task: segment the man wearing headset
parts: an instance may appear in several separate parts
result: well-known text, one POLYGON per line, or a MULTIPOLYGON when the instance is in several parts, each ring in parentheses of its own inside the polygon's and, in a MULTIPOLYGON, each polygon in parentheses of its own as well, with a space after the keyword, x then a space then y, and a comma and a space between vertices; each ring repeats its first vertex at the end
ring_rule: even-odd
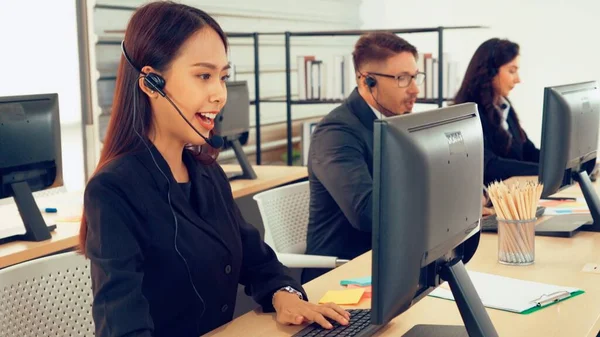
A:
MULTIPOLYGON (((315 129, 311 139, 308 163, 310 187, 310 212, 307 239, 307 254, 335 256, 341 259, 352 259, 371 249, 372 201, 373 123, 375 119, 410 113, 414 107, 419 91, 418 85, 423 82, 425 74, 419 71, 417 64, 417 48, 393 33, 377 32, 361 36, 354 47, 353 57, 357 86, 344 103, 325 116, 315 129)), ((304 269, 302 277, 303 284, 329 270, 324 269, 304 269)))

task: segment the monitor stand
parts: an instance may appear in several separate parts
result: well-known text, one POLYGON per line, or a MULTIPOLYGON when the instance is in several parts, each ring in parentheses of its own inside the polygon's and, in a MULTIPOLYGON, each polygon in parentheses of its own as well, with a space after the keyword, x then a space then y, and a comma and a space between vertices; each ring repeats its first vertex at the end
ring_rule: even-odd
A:
POLYGON ((24 235, 19 236, 19 240, 32 241, 43 241, 51 238, 50 231, 46 224, 36 203, 31 190, 27 182, 17 182, 11 184, 14 199, 21 217, 23 221, 26 231, 24 235))
POLYGON ((420 336, 425 337, 495 337, 499 336, 492 323, 490 318, 485 309, 470 279, 461 259, 455 259, 445 264, 440 271, 440 275, 442 279, 448 281, 449 285, 465 326, 449 325, 416 325, 402 337, 420 336))
POLYGON ((229 180, 240 179, 256 179, 257 177, 247 157, 244 152, 240 143, 238 139, 236 139, 229 142, 231 144, 234 151, 237 159, 242 169, 242 172, 227 172, 226 175, 229 180))
POLYGON ((558 215, 542 222, 536 226, 536 235, 541 236, 566 237, 571 237, 579 231, 585 231, 600 232, 600 200, 596 192, 589 176, 585 170, 584 171, 573 174, 573 179, 578 182, 591 214, 572 214, 558 215))
POLYGON ((579 184, 587 204, 592 218, 592 222, 584 225, 579 228, 579 230, 584 231, 600 232, 600 200, 596 192, 589 176, 587 172, 584 170, 581 172, 577 172, 574 176, 574 178, 579 184))
POLYGON ((464 326, 454 325, 416 325, 401 337, 427 337, 431 336, 448 337, 469 337, 466 329, 464 326))

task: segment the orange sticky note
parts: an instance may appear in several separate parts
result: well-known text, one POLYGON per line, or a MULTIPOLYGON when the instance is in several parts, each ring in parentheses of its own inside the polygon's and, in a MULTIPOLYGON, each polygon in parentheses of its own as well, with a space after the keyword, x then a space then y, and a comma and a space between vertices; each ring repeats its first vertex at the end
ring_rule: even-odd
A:
POLYGON ((320 299, 319 303, 327 303, 331 302, 340 305, 344 305, 357 304, 361 299, 365 291, 365 288, 359 288, 355 289, 350 289, 335 291, 329 291, 320 299))
POLYGON ((363 299, 372 297, 372 286, 365 286, 365 287, 353 284, 351 284, 346 287, 349 289, 364 289, 365 291, 362 297, 363 299))

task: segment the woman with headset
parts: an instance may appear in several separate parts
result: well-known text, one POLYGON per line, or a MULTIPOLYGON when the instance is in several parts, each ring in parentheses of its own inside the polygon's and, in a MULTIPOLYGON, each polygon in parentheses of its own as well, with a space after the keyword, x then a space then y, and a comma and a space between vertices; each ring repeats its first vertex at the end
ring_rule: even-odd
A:
POLYGON ((477 102, 484 135, 484 182, 486 186, 493 181, 502 180, 515 176, 537 175, 540 152, 530 140, 521 126, 516 111, 507 97, 511 91, 520 81, 519 72, 519 45, 506 39, 491 38, 480 45, 476 51, 469 64, 461 86, 454 100, 455 104, 470 102, 477 102))
POLYGON ((81 250, 91 261, 93 300, 92 312, 98 337, 119 336, 200 336, 231 320, 234 312, 238 284, 245 285, 246 291, 267 311, 276 311, 278 323, 299 324, 313 320, 327 328, 332 327, 327 318, 346 324, 350 314, 334 304, 317 305, 307 302, 305 292, 277 259, 275 254, 261 239, 258 231, 244 220, 234 201, 228 179, 214 159, 223 140, 212 134, 214 119, 225 104, 227 96, 225 82, 228 76, 227 43, 226 36, 216 21, 203 11, 185 5, 162 1, 150 3, 139 8, 129 22, 122 45, 123 55, 119 66, 111 118, 97 169, 86 187, 80 237, 81 250))

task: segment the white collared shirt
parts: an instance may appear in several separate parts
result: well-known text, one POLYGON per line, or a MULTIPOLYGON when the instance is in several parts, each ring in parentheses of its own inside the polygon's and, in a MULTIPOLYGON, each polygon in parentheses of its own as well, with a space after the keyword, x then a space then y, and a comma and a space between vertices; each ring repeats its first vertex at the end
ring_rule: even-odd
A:
POLYGON ((500 101, 500 105, 505 105, 505 109, 501 109, 501 107, 496 105, 495 106, 496 109, 501 113, 502 121, 502 126, 507 132, 509 129, 509 125, 507 121, 508 116, 510 109, 510 104, 508 100, 504 97, 501 97, 500 101))
POLYGON ((383 114, 378 110, 369 104, 367 103, 372 110, 375 115, 378 119, 384 119, 387 117, 383 114))

